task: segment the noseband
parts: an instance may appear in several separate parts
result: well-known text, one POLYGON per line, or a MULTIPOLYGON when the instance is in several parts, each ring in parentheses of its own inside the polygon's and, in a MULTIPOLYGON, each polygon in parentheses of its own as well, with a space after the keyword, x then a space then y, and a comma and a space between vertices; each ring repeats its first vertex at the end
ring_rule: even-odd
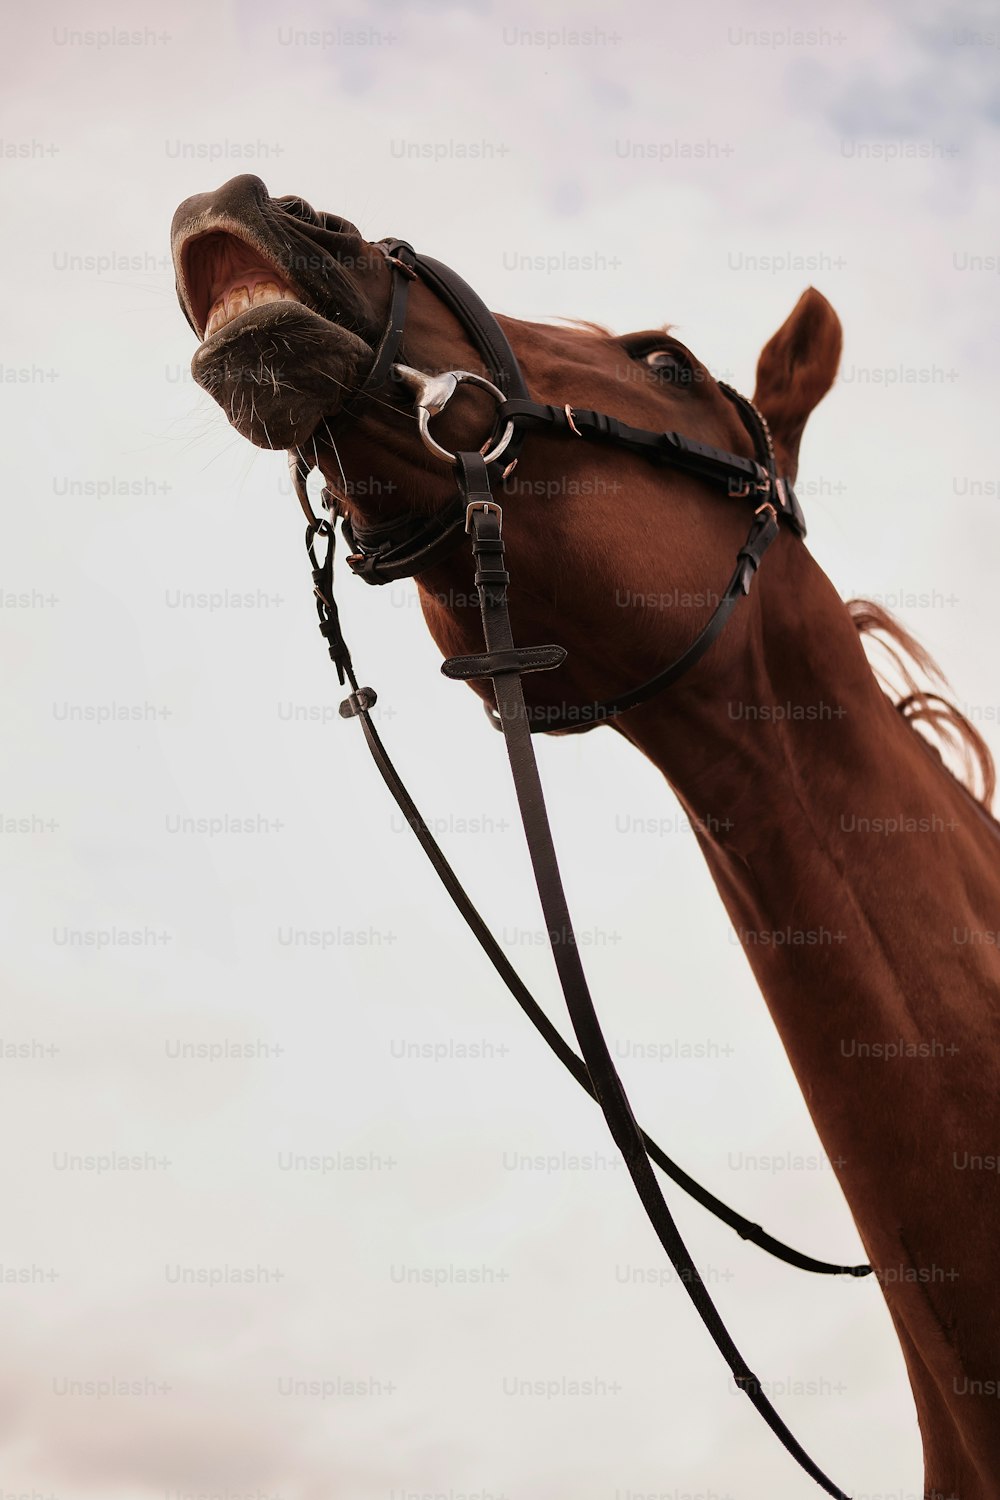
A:
POLYGON ((368 375, 342 412, 393 383, 413 394, 422 441, 433 455, 453 468, 458 492, 451 504, 429 518, 412 514, 373 526, 344 518, 329 488, 321 494, 327 517, 316 517, 306 488, 310 468, 297 452, 289 454, 293 484, 308 521, 306 536, 320 626, 341 681, 352 689, 339 710, 344 718, 357 717, 380 773, 453 901, 521 1008, 580 1085, 599 1103, 656 1235, 734 1378, 786 1449, 825 1491, 839 1500, 848 1498, 810 1458, 781 1419, 729 1334, 670 1214, 652 1163, 741 1235, 794 1266, 819 1273, 864 1276, 872 1268, 821 1262, 788 1247, 711 1195, 670 1159, 637 1123, 603 1035, 584 975, 551 836, 531 735, 555 729, 588 730, 633 708, 675 683, 716 641, 784 523, 798 538, 805 535, 805 521, 790 482, 778 476, 768 423, 752 403, 726 384, 719 386, 736 408, 754 448, 752 459, 673 433, 636 429, 604 413, 533 402, 506 336, 476 293, 454 271, 398 239, 378 245, 393 272, 388 317, 368 375), (509 576, 502 537, 502 508, 496 499, 519 459, 525 437, 534 431, 619 447, 652 463, 694 475, 753 505, 748 535, 737 554, 734 572, 712 616, 685 651, 649 680, 599 704, 529 713, 522 691, 522 675, 559 667, 567 655, 560 645, 521 647, 514 642, 508 610, 509 576), (441 670, 455 680, 491 679, 497 706, 488 710, 496 727, 503 732, 550 946, 581 1054, 568 1045, 519 978, 438 846, 385 751, 370 714, 377 694, 358 685, 333 595, 334 523, 339 515, 350 550, 348 566, 371 585, 413 576, 445 558, 470 538, 486 651, 447 659, 441 670), (490 376, 457 370, 432 377, 399 362, 409 286, 419 278, 457 318, 490 376), (451 453, 434 439, 429 426, 463 382, 485 390, 495 399, 493 430, 479 451, 451 453))

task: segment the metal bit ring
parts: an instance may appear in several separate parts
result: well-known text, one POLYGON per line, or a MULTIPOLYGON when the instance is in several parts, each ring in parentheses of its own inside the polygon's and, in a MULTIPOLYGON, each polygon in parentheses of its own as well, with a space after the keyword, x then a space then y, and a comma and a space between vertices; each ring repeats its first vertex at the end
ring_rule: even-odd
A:
MULTIPOLYGON (((506 399, 504 393, 489 380, 472 372, 457 369, 433 376, 404 365, 393 366, 395 375, 414 392, 419 432, 425 445, 435 456, 452 465, 457 462, 457 455, 446 449, 434 439, 429 430, 429 419, 443 410, 460 384, 467 383, 489 392, 499 407, 506 399)), ((487 443, 480 450, 485 462, 490 463, 499 458, 506 450, 514 436, 515 428, 513 421, 508 420, 503 433, 491 449, 487 443)))

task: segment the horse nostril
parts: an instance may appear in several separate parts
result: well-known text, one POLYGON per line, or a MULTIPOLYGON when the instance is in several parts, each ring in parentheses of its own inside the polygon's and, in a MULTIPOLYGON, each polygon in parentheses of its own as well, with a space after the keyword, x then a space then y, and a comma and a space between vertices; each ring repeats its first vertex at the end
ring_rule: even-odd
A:
POLYGON ((289 196, 276 200, 282 211, 304 222, 315 225, 319 224, 319 216, 307 201, 297 196, 289 196))

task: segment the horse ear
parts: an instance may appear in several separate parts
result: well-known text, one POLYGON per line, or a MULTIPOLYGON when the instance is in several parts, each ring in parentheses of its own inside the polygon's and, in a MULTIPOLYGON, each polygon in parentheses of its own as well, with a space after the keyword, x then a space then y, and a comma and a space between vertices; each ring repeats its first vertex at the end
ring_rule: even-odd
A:
POLYGON ((754 402, 770 425, 780 471, 794 479, 797 470, 799 443, 808 416, 832 386, 838 367, 842 344, 841 324, 831 304, 815 288, 808 288, 802 295, 787 320, 764 347, 758 362, 754 402))

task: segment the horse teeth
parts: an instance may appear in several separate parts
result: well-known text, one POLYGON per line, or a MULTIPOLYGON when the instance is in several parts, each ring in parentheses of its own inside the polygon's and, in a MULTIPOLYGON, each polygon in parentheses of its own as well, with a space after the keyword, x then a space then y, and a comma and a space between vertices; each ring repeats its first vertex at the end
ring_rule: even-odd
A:
POLYGON ((242 285, 229 292, 226 298, 226 311, 227 321, 231 320, 250 307, 250 293, 247 286, 242 285))
POLYGON ((272 280, 261 280, 250 285, 242 284, 230 289, 212 305, 203 335, 206 340, 243 312, 250 308, 281 300, 300 301, 298 297, 291 289, 272 280))

